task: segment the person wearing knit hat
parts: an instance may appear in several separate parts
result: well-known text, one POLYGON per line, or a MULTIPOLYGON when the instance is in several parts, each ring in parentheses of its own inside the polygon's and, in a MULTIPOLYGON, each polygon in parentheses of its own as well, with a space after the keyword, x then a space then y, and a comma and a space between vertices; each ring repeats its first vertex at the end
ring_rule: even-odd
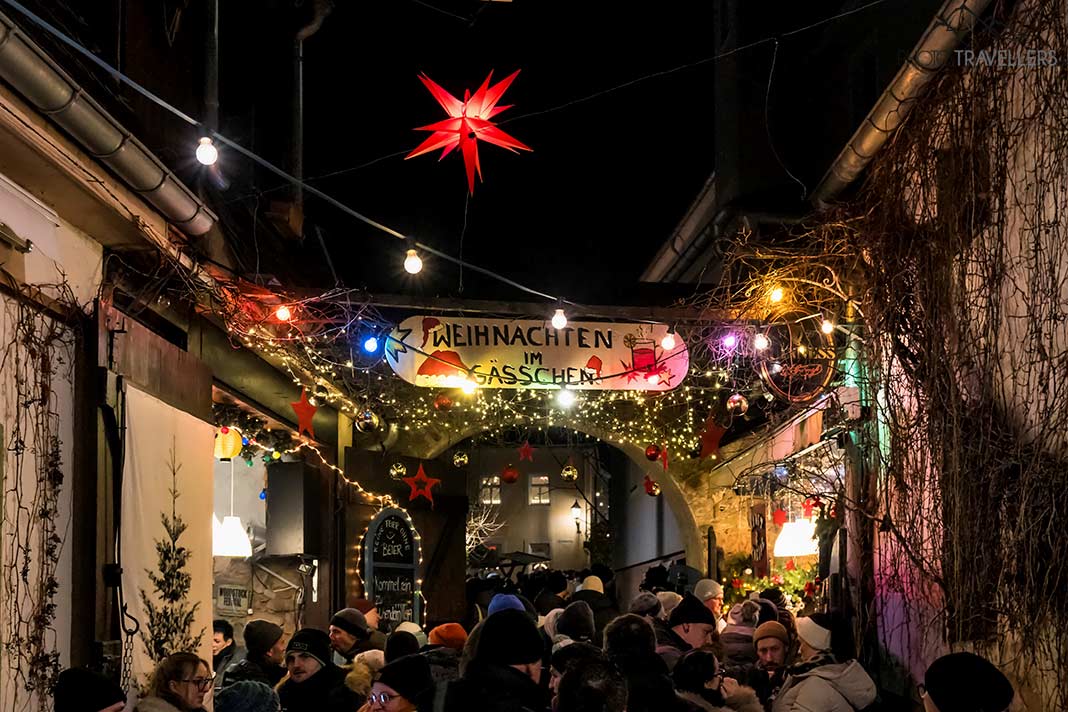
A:
POLYGON ((1004 712, 1010 708, 1016 695, 1012 685, 1004 674, 985 658, 968 652, 959 652, 945 655, 935 660, 926 671, 923 684, 918 687, 925 712, 1004 712))
POLYGON ((717 619, 717 632, 722 633, 728 622, 723 614, 724 592, 721 584, 712 578, 700 579, 694 586, 694 596, 704 603, 717 619))
POLYGON ((376 649, 385 650, 386 635, 369 625, 364 614, 356 608, 345 608, 334 614, 330 621, 329 628, 329 635, 331 646, 337 654, 337 662, 351 662, 356 655, 367 650, 376 649))
POLYGON ((466 631, 457 623, 451 622, 437 626, 431 630, 427 641, 432 645, 437 645, 458 650, 462 650, 466 641, 468 636, 466 631))
POLYGON ((61 672, 57 678, 53 693, 55 712, 122 712, 126 705, 126 695, 120 686, 114 681, 98 673, 85 668, 71 668, 61 672))
POLYGON ((359 654, 354 659, 353 663, 361 663, 365 665, 370 669, 372 673, 376 675, 386 665, 384 651, 380 650, 369 650, 359 654))
POLYGON ((395 630, 387 637, 385 652, 385 660, 387 665, 393 661, 402 657, 418 653, 421 647, 413 634, 407 631, 395 630))
POLYGON ((446 712, 467 712, 475 707, 481 712, 519 712, 523 710, 544 710, 548 702, 545 689, 541 687, 542 660, 546 652, 543 638, 527 613, 512 609, 506 609, 489 616, 472 631, 467 645, 475 641, 472 659, 465 665, 461 679, 446 683, 439 683, 435 693, 434 709, 446 712))
POLYGON ((426 634, 418 624, 412 621, 403 621, 394 629, 395 633, 397 631, 407 632, 413 635, 416 639, 420 649, 426 646, 428 642, 428 639, 426 634))
POLYGON ((666 621, 670 615, 671 611, 681 602, 683 596, 673 591, 659 591, 656 595, 662 606, 662 612, 659 618, 666 621))
POLYGON ((648 592, 641 592, 631 601, 628 612, 645 617, 651 620, 659 617, 662 611, 662 606, 659 600, 655 594, 648 592))
POLYGON ((286 673, 284 663, 286 642, 283 629, 274 623, 261 619, 250 620, 244 627, 243 638, 247 653, 245 659, 230 665, 224 672, 220 687, 224 687, 239 681, 252 681, 264 683, 274 688, 286 673))
POLYGON ((710 608, 690 593, 683 595, 682 601, 673 610, 668 621, 668 625, 687 645, 683 652, 691 648, 697 648, 714 643, 717 639, 717 620, 710 608))
POLYGON ((304 628, 296 632, 286 646, 285 658, 288 675, 277 688, 282 709, 288 712, 316 712, 324 710, 357 709, 361 702, 353 691, 345 685, 345 671, 333 664, 331 657, 331 641, 328 633, 312 628, 304 628))
POLYGON ((726 616, 728 624, 719 634, 722 650, 721 661, 726 669, 735 672, 749 670, 757 661, 753 640, 753 635, 757 626, 757 620, 760 608, 754 601, 746 600, 733 605, 726 616))
POLYGON ((744 682, 755 690, 762 704, 767 703, 783 684, 791 645, 791 639, 785 627, 777 621, 769 621, 758 626, 753 633, 753 645, 757 659, 756 665, 750 669, 747 678, 744 682))
MULTIPOLYGON (((583 602, 588 604, 593 613, 595 628, 595 632, 593 640, 594 644, 599 645, 603 642, 603 632, 606 626, 614 619, 619 616, 619 612, 611 599, 605 593, 603 579, 595 575, 591 575, 584 578, 580 587, 571 597, 571 602, 583 602)), ((558 623, 557 630, 561 632, 558 623)))
POLYGON ((489 604, 487 611, 487 616, 491 616, 496 613, 505 610, 514 610, 526 612, 524 605, 516 595, 510 594, 498 593, 492 599, 489 604))
POLYGON ((368 700, 372 711, 377 712, 384 710, 391 712, 415 712, 418 701, 432 689, 433 683, 429 664, 422 655, 414 654, 399 658, 390 662, 381 670, 378 678, 373 684, 368 700))
POLYGON ((214 697, 214 708, 216 712, 279 712, 280 702, 277 693, 265 683, 250 681, 239 681, 217 692, 214 697))
POLYGON ((786 628, 791 640, 791 645, 796 639, 796 619, 793 613, 788 609, 788 602, 784 593, 779 588, 770 588, 760 592, 760 598, 770 601, 777 607, 777 620, 786 628))
POLYGON ((569 604, 559 616, 556 621, 556 637, 563 636, 575 641, 589 642, 593 640, 596 632, 594 614, 590 606, 585 601, 576 601, 569 604))
POLYGON ((841 663, 832 651, 845 648, 842 642, 847 634, 844 621, 822 613, 815 613, 798 619, 799 653, 800 662, 789 668, 783 685, 775 696, 772 706, 772 712, 793 712, 800 710, 816 709, 827 712, 850 712, 868 707, 876 700, 876 686, 859 662, 853 659, 841 663))

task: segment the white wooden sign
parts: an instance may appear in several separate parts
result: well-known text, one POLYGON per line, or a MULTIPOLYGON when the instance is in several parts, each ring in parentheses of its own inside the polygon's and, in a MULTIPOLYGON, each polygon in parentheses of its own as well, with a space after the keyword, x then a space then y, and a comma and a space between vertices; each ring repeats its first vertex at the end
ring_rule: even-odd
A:
POLYGON ((388 362, 401 379, 418 386, 438 388, 457 387, 470 380, 480 387, 513 389, 536 388, 568 388, 580 390, 617 390, 668 391, 680 385, 687 375, 690 360, 685 342, 665 325, 573 322, 558 331, 547 321, 412 316, 402 322, 390 333, 385 349, 388 362))

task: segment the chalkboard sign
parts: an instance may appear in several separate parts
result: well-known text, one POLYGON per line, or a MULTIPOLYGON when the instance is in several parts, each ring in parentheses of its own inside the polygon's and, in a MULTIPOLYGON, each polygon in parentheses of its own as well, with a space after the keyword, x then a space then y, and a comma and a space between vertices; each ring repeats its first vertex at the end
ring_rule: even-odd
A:
POLYGON ((379 512, 370 523, 363 543, 364 557, 364 581, 366 597, 376 603, 383 631, 388 632, 404 621, 414 621, 421 624, 421 599, 418 582, 419 546, 416 531, 404 511, 394 508, 386 508, 379 512))

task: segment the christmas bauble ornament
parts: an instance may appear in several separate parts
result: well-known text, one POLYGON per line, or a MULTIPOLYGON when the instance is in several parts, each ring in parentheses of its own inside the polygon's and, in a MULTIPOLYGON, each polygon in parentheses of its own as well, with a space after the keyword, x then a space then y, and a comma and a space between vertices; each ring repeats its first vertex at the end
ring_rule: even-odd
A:
POLYGON ((647 476, 646 476, 643 483, 646 494, 652 497, 656 497, 660 495, 662 491, 661 485, 647 476))
POLYGON ((519 469, 512 464, 509 464, 502 470, 501 477, 502 482, 508 484, 513 484, 518 481, 520 474, 519 469))
POLYGON ((578 478, 579 473, 577 468, 569 463, 568 465, 563 468, 561 472, 561 478, 567 482, 575 482, 578 478))
POLYGON ((467 452, 463 451, 458 451, 453 454, 453 458, 452 460, 454 467, 461 468, 467 466, 469 462, 469 456, 467 452))
POLYGON ((437 410, 443 412, 447 412, 453 407, 453 402, 451 398, 443 393, 436 396, 433 402, 433 407, 437 410))
POLYGON ((735 393, 727 399, 727 408, 730 413, 737 415, 741 415, 747 412, 749 405, 748 399, 743 395, 739 393, 735 393))
POLYGON ((358 415, 355 421, 355 425, 358 431, 362 433, 368 433, 376 431, 380 424, 379 416, 370 410, 365 410, 358 415))
POLYGON ((390 466, 389 473, 392 480, 400 480, 407 475, 407 467, 401 462, 395 462, 390 466))
POLYGON ((660 457, 661 451, 660 446, 654 443, 647 446, 645 450, 645 455, 648 460, 654 462, 660 457))

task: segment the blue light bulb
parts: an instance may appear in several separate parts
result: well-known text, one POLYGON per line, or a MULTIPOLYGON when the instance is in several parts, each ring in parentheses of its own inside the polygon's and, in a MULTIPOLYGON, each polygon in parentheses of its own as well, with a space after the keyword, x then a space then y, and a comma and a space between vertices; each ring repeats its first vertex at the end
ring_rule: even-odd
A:
POLYGON ((374 336, 369 336, 363 343, 363 349, 369 353, 373 353, 377 351, 378 347, 378 339, 374 336))
POLYGON ((266 500, 267 496, 267 492, 265 487, 259 494, 259 499, 262 500, 266 500))

